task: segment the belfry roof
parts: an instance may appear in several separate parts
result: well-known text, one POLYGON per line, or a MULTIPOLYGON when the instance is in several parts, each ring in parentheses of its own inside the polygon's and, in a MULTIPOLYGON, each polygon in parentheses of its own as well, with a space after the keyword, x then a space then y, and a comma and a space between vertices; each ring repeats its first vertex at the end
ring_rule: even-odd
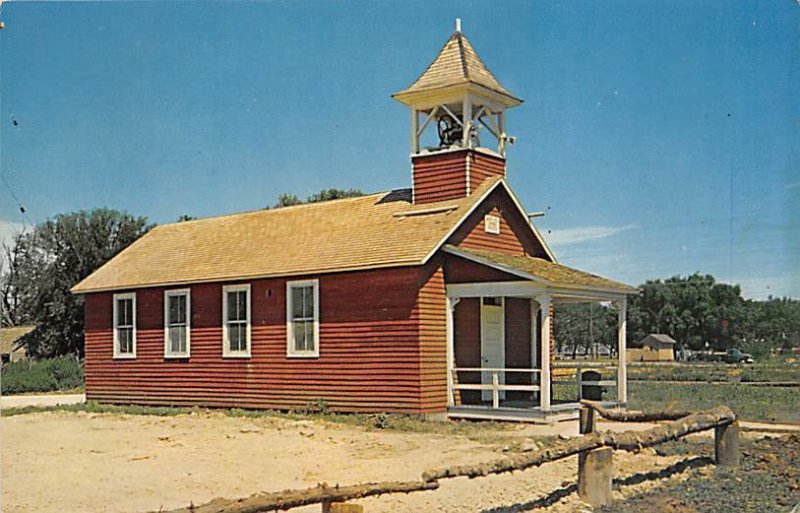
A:
POLYGON ((479 56, 466 36, 457 30, 448 40, 435 59, 430 65, 411 86, 393 95, 396 97, 455 85, 468 84, 475 84, 505 96, 517 102, 522 101, 515 97, 498 81, 479 56))

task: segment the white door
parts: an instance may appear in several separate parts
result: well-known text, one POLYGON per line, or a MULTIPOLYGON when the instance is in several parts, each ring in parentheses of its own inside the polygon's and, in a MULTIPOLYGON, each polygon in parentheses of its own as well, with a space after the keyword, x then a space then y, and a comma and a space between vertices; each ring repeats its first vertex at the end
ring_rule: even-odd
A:
MULTIPOLYGON (((504 303, 502 297, 482 297, 481 302, 481 368, 505 368, 504 314, 504 303)), ((492 384, 492 372, 481 372, 481 384, 492 384)), ((492 390, 482 390, 482 400, 487 401, 492 401, 492 390)), ((505 372, 498 372, 498 383, 505 384, 505 372)), ((505 392, 501 391, 499 395, 500 399, 505 399, 505 392)))

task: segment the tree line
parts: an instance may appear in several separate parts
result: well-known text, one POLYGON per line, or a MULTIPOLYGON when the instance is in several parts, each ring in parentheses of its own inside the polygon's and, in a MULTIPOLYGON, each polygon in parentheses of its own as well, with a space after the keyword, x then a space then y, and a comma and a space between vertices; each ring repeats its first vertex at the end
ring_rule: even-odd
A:
MULTIPOLYGON (((696 273, 691 275, 649 280, 639 286, 641 293, 629 299, 627 310, 627 342, 629 347, 635 346, 650 333, 668 334, 677 341, 677 349, 722 351, 734 347, 758 356, 779 348, 790 348, 800 345, 800 301, 788 298, 772 298, 757 300, 742 298, 740 286, 717 282, 713 276, 696 273)), ((617 313, 613 305, 577 303, 555 306, 554 335, 558 350, 568 354, 583 354, 599 343, 616 348, 617 313)))
MULTIPOLYGON (((4 254, 0 264, 1 326, 37 325, 35 336, 29 337, 28 352, 35 357, 49 357, 70 354, 83 357, 83 297, 71 294, 70 288, 86 277, 153 227, 147 218, 109 209, 97 209, 59 215, 15 236, 3 249, 4 254)), ((800 300, 773 297, 763 301, 744 299, 739 286, 719 283, 710 275, 694 274, 690 276, 651 280, 640 285, 641 293, 628 301, 628 344, 633 345, 650 333, 665 333, 676 339, 679 348, 722 350, 736 346, 757 356, 773 348, 800 346, 800 300)), ((567 353, 581 353, 600 343, 615 348, 617 314, 613 306, 600 303, 556 304, 554 328, 557 348, 567 353)), ((272 208, 363 195, 359 190, 326 189, 303 200, 283 193, 272 208)), ((177 221, 190 221, 193 216, 183 215, 177 221)))

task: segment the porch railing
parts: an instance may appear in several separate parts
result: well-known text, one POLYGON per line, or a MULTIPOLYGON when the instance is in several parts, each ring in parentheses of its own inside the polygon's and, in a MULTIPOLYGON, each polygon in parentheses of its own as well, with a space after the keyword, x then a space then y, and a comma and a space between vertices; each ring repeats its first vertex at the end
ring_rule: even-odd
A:
POLYGON ((492 391, 492 408, 499 408, 500 404, 500 392, 509 391, 538 392, 541 387, 537 384, 539 380, 540 369, 526 368, 478 368, 461 367, 452 369, 452 389, 451 394, 454 395, 457 390, 467 390, 492 391), (501 383, 499 378, 501 373, 523 373, 531 375, 531 384, 511 384, 501 383), (481 383, 459 383, 458 374, 462 372, 470 372, 481 373, 481 383), (491 373, 491 383, 483 383, 483 377, 484 373, 491 373))

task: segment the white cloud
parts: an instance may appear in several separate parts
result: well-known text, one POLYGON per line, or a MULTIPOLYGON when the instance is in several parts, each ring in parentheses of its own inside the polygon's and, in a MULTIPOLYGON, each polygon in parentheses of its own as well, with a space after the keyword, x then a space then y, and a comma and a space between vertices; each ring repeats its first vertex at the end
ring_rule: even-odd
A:
POLYGON ((611 237, 625 231, 633 229, 637 225, 615 226, 589 226, 560 229, 553 229, 545 237, 549 244, 556 247, 574 245, 589 241, 611 237))

